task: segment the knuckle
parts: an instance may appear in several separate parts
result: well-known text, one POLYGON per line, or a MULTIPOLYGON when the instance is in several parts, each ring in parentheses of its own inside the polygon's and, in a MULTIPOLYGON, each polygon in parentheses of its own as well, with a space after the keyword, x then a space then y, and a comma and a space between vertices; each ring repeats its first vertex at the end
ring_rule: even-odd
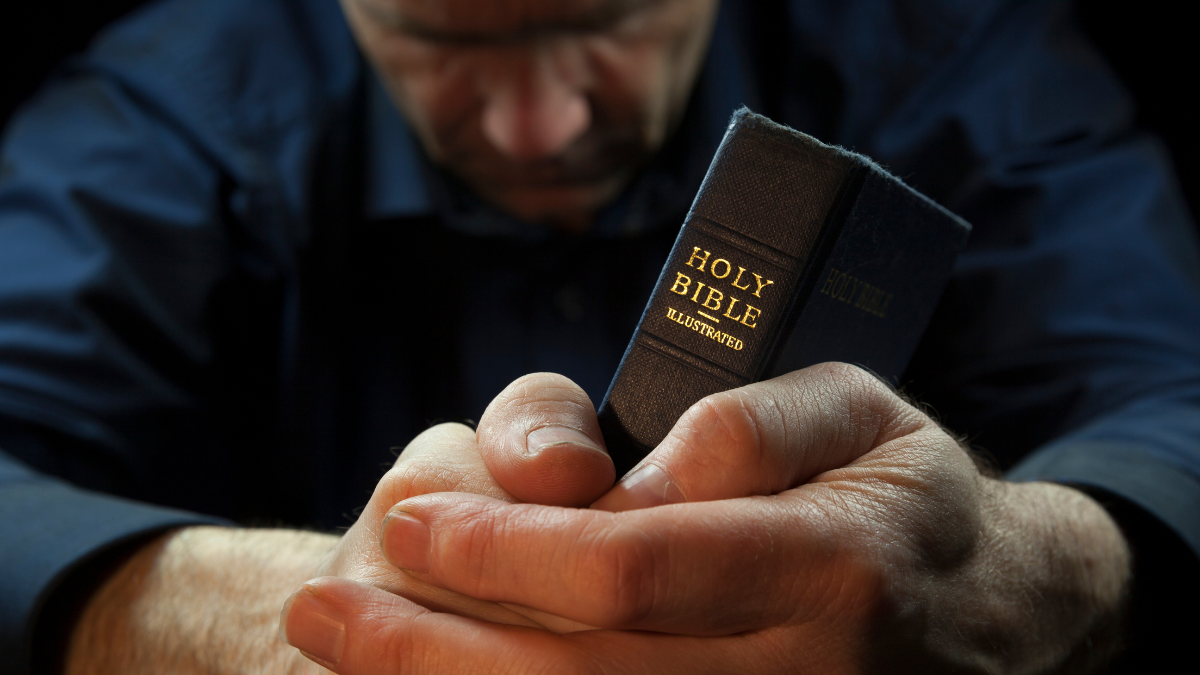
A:
POLYGON ((475 432, 469 427, 460 423, 441 423, 425 430, 408 443, 397 457, 392 466, 399 466, 428 459, 429 457, 440 455, 449 447, 456 447, 475 437, 475 432))
POLYGON ((397 459, 397 463, 403 463, 417 457, 423 457, 449 444, 454 444, 465 437, 474 437, 474 431, 467 425, 455 422, 445 422, 430 427, 422 432, 409 443, 397 459))
POLYGON ((462 481, 462 476, 451 467, 439 466, 430 462, 420 461, 399 466, 389 470, 380 482, 375 495, 380 495, 381 490, 392 505, 413 497, 438 492, 453 491, 462 481))
POLYGON ((656 603, 660 565, 653 541, 645 532, 630 526, 622 526, 611 530, 596 539, 585 578, 599 579, 592 587, 595 605, 602 623, 615 627, 636 626, 652 612, 656 603))
POLYGON ((374 672, 405 673, 433 673, 450 672, 461 667, 462 652, 456 646, 448 646, 445 641, 436 637, 444 632, 443 617, 430 613, 424 613, 412 618, 412 629, 398 631, 389 646, 388 659, 377 664, 374 672))
POLYGON ((757 442, 757 419, 754 411, 741 396, 733 392, 723 392, 706 397, 691 407, 687 416, 691 428, 714 440, 721 441, 723 446, 739 447, 751 442, 757 442))
POLYGON ((471 450, 476 434, 470 427, 457 423, 443 423, 425 430, 406 447, 380 481, 380 486, 386 488, 389 494, 397 495, 397 501, 413 496, 451 489, 462 481, 461 461, 471 450))
POLYGON ((840 390, 850 393, 857 392, 876 391, 879 387, 887 388, 875 374, 857 365, 840 362, 825 362, 814 367, 821 379, 840 390))
POLYGON ((423 433, 432 433, 441 435, 447 432, 452 433, 459 433, 465 431, 468 433, 474 433, 470 426, 459 422, 443 422, 432 426, 423 433))
POLYGON ((846 363, 830 362, 817 366, 827 393, 841 400, 852 420, 861 418, 860 424, 872 427, 880 427, 896 415, 901 408, 901 400, 892 386, 872 372, 856 365, 846 363))
POLYGON ((386 472, 377 485, 371 501, 383 500, 388 506, 393 505, 413 495, 413 484, 414 480, 413 467, 407 465, 403 466, 396 466, 386 472))
POLYGON ((521 651, 521 657, 509 666, 495 672, 500 673, 520 673, 524 675, 598 675, 608 672, 595 657, 576 649, 554 649, 550 650, 534 648, 530 648, 521 651))
MULTIPOLYGON (((705 471, 718 471, 750 466, 759 466, 764 460, 763 416, 764 408, 755 391, 744 389, 710 395, 693 405, 681 420, 678 426, 682 433, 685 446, 710 448, 714 451, 691 457, 689 461, 708 466, 696 467, 705 471)), ((778 410, 774 406, 766 405, 765 410, 778 410)))
POLYGON ((438 546, 440 550, 437 555, 443 560, 457 562, 446 565, 434 565, 434 577, 446 571, 454 572, 456 590, 487 600, 496 599, 493 591, 504 591, 487 587, 492 575, 494 564, 512 525, 506 511, 486 508, 472 516, 459 518, 455 527, 449 531, 450 536, 439 536, 438 546))
POLYGON ((384 656, 383 660, 390 672, 403 673, 418 672, 413 663, 420 661, 425 650, 421 641, 413 639, 412 631, 398 629, 387 617, 380 617, 379 621, 373 623, 371 632, 365 636, 364 644, 369 646, 366 651, 372 654, 384 656))

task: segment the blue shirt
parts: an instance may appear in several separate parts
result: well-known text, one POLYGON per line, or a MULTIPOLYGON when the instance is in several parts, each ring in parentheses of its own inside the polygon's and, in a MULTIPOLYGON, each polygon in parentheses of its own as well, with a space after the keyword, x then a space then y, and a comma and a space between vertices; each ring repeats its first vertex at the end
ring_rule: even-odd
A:
POLYGON ((540 229, 500 215, 427 162, 355 47, 335 0, 164 0, 108 30, 9 123, 0 159, 0 568, 0 672, 27 672, 38 613, 56 588, 102 550, 162 528, 199 521, 346 527, 392 459, 392 452, 432 421, 477 419, 489 399, 520 374, 541 370, 564 372, 599 402, 731 111, 742 104, 828 141, 863 152, 975 225, 974 233, 905 379, 907 389, 1018 479, 1052 479, 1116 494, 1155 515, 1195 552, 1200 550, 1200 262, 1196 238, 1162 147, 1131 128, 1132 104, 1070 19, 1069 2, 846 0, 724 3, 699 83, 677 134, 589 232, 578 237, 540 229))

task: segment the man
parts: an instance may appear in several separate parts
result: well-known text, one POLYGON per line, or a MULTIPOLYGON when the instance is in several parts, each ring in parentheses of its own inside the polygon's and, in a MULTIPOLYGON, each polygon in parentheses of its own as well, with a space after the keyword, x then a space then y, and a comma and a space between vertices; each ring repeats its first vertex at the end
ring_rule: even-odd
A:
POLYGON ((111 33, 9 128, 0 175, 3 465, 5 648, 15 669, 62 647, 66 672, 302 671, 312 663, 274 637, 279 607, 285 639, 336 672, 581 671, 1089 670, 1107 658, 1132 573, 1126 538, 1095 497, 1160 529, 1153 541, 1195 546, 1200 392, 1196 246, 1156 147, 1127 133, 1128 109, 1057 3, 913 8, 897 3, 538 2, 345 0, 345 18, 330 1, 209 4, 177 0, 155 6, 111 33), (825 365, 707 400, 690 411, 645 465, 615 487, 589 403, 601 394, 731 109, 743 103, 822 138, 862 149, 973 222, 977 230, 908 376, 912 393, 936 407, 948 429, 969 434, 1017 476, 1059 482, 1016 484, 983 477, 953 437, 869 376, 847 366, 825 365), (210 518, 335 526, 377 480, 378 451, 439 418, 473 417, 485 409, 477 431, 439 424, 413 440, 343 538, 286 529, 234 529, 210 518), (79 490, 48 475, 91 489, 183 510, 173 511, 79 490))

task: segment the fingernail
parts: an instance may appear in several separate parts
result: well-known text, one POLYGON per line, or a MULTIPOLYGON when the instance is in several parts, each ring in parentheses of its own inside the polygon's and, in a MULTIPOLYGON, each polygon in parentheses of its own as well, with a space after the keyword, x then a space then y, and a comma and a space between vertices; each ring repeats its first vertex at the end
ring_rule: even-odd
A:
POLYGON ((576 429, 560 426, 546 426, 531 431, 527 436, 527 454, 532 455, 538 454, 546 449, 554 446, 571 445, 579 446, 603 452, 590 437, 576 429))
POLYGON ((593 504, 593 508, 615 512, 651 507, 660 505, 678 503, 686 501, 686 497, 672 478, 657 465, 647 464, 624 478, 605 496, 593 504))
POLYGON ((305 586, 288 598, 281 613, 280 636, 282 640, 314 659, 328 665, 337 665, 342 657, 345 643, 345 624, 338 612, 328 604, 318 598, 305 586))
POLYGON ((405 512, 393 511, 386 515, 382 524, 381 546, 385 559, 394 566, 420 573, 428 572, 430 568, 431 530, 424 522, 405 512))

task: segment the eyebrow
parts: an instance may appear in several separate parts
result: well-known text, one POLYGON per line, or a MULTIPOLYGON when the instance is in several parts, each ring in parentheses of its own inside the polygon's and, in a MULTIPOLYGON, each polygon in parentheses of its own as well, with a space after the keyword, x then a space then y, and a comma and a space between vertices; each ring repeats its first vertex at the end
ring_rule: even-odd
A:
POLYGON ((664 3, 669 0, 609 0, 593 10, 574 17, 521 27, 515 30, 496 33, 489 32, 447 31, 428 26, 400 11, 379 5, 378 0, 352 0, 372 18, 392 30, 426 41, 449 44, 477 45, 515 43, 550 34, 593 33, 610 28, 632 14, 664 3))

